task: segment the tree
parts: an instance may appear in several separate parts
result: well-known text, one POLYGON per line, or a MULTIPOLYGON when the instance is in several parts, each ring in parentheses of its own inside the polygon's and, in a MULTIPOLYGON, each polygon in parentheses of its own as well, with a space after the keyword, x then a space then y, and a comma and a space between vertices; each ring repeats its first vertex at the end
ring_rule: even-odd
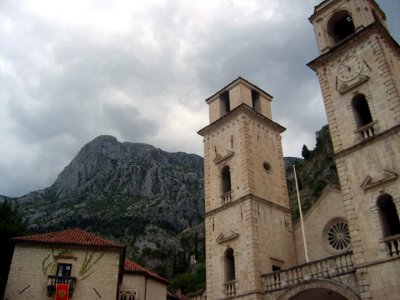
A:
POLYGON ((195 232, 195 246, 194 251, 195 259, 198 260, 199 260, 198 245, 198 234, 199 233, 195 232))
POLYGON ((0 245, 2 245, 0 248, 0 299, 3 299, 5 289, 5 285, 7 280, 12 257, 14 249, 14 243, 10 238, 23 235, 27 233, 27 229, 25 224, 21 216, 16 209, 13 208, 11 204, 7 200, 0 204, 0 245))
POLYGON ((302 155, 305 160, 309 159, 310 155, 310 152, 307 146, 305 145, 303 145, 302 151, 302 155))

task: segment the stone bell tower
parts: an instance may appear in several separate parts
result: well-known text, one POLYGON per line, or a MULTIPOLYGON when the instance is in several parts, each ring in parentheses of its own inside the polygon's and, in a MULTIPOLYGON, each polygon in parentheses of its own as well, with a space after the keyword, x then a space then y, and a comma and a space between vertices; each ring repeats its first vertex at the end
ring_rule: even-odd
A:
POLYGON ((204 139, 205 201, 206 268, 207 276, 207 298, 212 299, 263 299, 260 275, 295 264, 295 254, 291 224, 291 220, 280 134, 286 129, 272 121, 270 102, 272 98, 269 94, 244 79, 239 77, 208 99, 210 124, 198 132, 204 139))
POLYGON ((351 238, 355 262, 358 291, 362 299, 398 299, 400 292, 400 224, 398 215, 400 211, 400 141, 400 46, 389 34, 385 21, 385 15, 374 0, 326 0, 317 6, 310 20, 314 27, 320 56, 308 64, 316 73, 319 79, 332 138, 336 161, 351 238))

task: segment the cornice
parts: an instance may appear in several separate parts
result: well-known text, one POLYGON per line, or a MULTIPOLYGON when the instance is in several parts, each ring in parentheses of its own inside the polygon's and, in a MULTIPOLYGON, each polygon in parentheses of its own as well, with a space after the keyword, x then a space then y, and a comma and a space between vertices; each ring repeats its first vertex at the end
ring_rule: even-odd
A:
POLYGON ((222 127, 227 121, 233 119, 242 113, 244 113, 265 123, 280 133, 285 132, 286 128, 282 126, 261 114, 256 111, 246 104, 242 103, 240 105, 212 123, 197 132, 200 135, 204 137, 207 134, 222 127))
POLYGON ((270 94, 265 91, 247 80, 242 77, 239 76, 239 77, 231 82, 215 93, 211 96, 205 99, 206 102, 209 103, 211 99, 212 99, 219 94, 240 83, 241 82, 247 85, 251 88, 255 89, 262 94, 263 94, 268 98, 272 99, 273 98, 270 94))
POLYGON ((359 143, 350 147, 335 153, 335 159, 337 159, 341 158, 358 150, 368 145, 373 144, 383 139, 400 131, 400 124, 397 125, 381 133, 377 134, 374 136, 359 143))
POLYGON ((367 39, 371 36, 371 33, 376 33, 380 34, 391 43, 395 50, 400 53, 400 47, 396 40, 394 40, 387 29, 383 25, 378 22, 374 22, 361 30, 352 34, 334 46, 327 52, 322 54, 318 57, 306 64, 313 70, 316 71, 318 67, 325 64, 331 60, 341 56, 344 51, 346 51, 356 43, 358 43, 367 39))
POLYGON ((238 199, 228 203, 215 209, 209 211, 205 213, 205 217, 213 216, 215 214, 227 209, 228 208, 235 206, 244 202, 248 200, 254 200, 259 203, 264 204, 268 206, 284 212, 290 214, 291 212, 290 208, 285 207, 275 203, 269 200, 262 198, 251 193, 247 194, 248 195, 243 196, 238 199))

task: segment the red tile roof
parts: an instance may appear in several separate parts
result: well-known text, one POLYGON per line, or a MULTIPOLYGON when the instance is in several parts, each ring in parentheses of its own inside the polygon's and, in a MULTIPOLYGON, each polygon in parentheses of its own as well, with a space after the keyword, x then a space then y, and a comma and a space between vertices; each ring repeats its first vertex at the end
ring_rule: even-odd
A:
POLYGON ((125 257, 124 268, 124 272, 131 273, 140 273, 146 276, 154 279, 161 282, 166 284, 170 284, 170 282, 166 279, 163 278, 157 274, 141 266, 126 258, 125 257))
POLYGON ((78 228, 73 229, 69 229, 61 231, 48 233, 39 234, 28 236, 19 237, 13 238, 14 241, 19 242, 25 242, 43 244, 56 244, 60 245, 83 246, 91 247, 108 248, 114 248, 123 249, 125 246, 118 244, 114 242, 103 239, 93 234, 87 232, 78 228))

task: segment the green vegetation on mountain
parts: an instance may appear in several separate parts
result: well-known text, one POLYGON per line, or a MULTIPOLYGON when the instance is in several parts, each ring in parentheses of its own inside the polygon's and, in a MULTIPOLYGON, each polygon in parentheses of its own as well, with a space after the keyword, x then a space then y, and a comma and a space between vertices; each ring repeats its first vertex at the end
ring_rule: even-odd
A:
POLYGON ((9 201, 6 200, 2 203, 0 203, 0 270, 0 299, 2 299, 5 291, 5 286, 7 279, 12 257, 14 248, 14 244, 11 239, 13 237, 20 236, 26 234, 27 230, 26 225, 23 221, 22 215, 18 212, 17 208, 13 208, 9 201))
POLYGON ((316 133, 316 145, 313 150, 309 150, 306 145, 303 146, 302 153, 304 159, 296 158, 285 158, 286 164, 286 173, 288 190, 290 202, 292 209, 292 217, 295 221, 299 216, 299 211, 297 201, 297 196, 293 169, 293 165, 295 165, 303 213, 309 210, 310 208, 320 195, 323 189, 329 184, 339 185, 339 181, 336 168, 330 134, 328 124, 321 129, 321 130, 316 133))
MULTIPOLYGON (((173 288, 181 288, 185 293, 197 291, 205 286, 205 269, 203 165, 203 157, 184 153, 169 153, 146 144, 128 143, 120 143, 112 136, 100 136, 84 146, 72 161, 61 173, 51 187, 11 200, 25 219, 31 232, 46 232, 77 227, 84 229, 108 239, 115 240, 127 246, 127 256, 142 265, 171 280, 173 288)), ((311 207, 327 184, 338 184, 338 180, 328 126, 324 126, 317 134, 316 145, 312 151, 305 144, 302 149, 302 158, 285 158, 288 191, 294 219, 298 217, 297 199, 292 165, 296 166, 303 211, 307 211, 311 207)))
MULTIPOLYGON (((46 232, 78 227, 100 235, 104 238, 114 240, 127 245, 127 256, 168 278, 174 276, 174 257, 182 256, 187 266, 189 261, 189 253, 193 249, 187 249, 181 245, 179 234, 203 222, 204 214, 203 175, 203 160, 200 156, 178 152, 169 153, 146 144, 132 143, 120 143, 112 136, 100 136, 85 145, 71 162, 61 173, 52 186, 40 191, 32 192, 25 196, 13 200, 26 220, 31 232, 46 232)), ((204 237, 202 232, 199 236, 204 237)))

